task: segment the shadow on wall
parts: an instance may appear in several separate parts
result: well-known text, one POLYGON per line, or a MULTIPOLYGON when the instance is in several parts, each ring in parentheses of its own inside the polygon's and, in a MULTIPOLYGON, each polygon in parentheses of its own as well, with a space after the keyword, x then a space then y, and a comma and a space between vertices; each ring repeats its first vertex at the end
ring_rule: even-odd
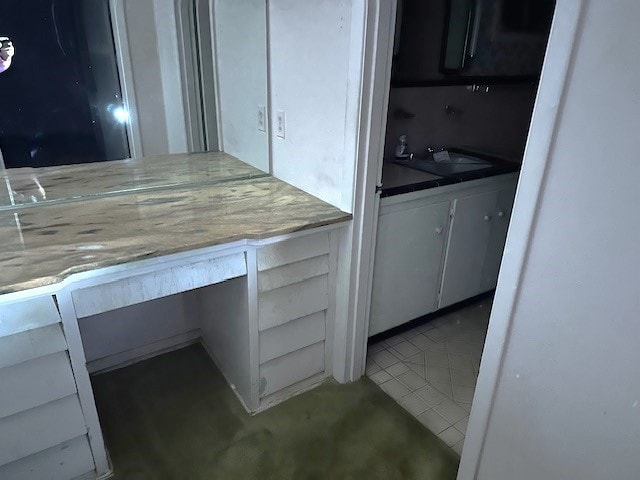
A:
POLYGON ((487 94, 483 90, 474 92, 469 86, 441 86, 391 89, 385 149, 385 159, 392 158, 399 135, 408 134, 409 151, 418 154, 424 153, 429 146, 462 148, 483 153, 492 154, 518 163, 522 161, 538 85, 504 85, 491 87, 487 94))

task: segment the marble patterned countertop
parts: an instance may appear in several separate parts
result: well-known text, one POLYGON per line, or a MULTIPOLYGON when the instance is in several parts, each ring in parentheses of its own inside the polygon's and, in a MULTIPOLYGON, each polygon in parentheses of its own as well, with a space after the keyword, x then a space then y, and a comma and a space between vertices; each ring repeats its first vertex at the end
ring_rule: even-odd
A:
POLYGON ((195 154, 159 155, 142 158, 74 165, 37 168, 25 168, 0 170, 0 210, 14 207, 86 198, 96 195, 119 194, 169 188, 187 184, 198 185, 250 178, 257 178, 269 175, 223 152, 211 152, 195 154))
MULTIPOLYGON (((171 183, 175 178, 170 173, 161 171, 165 162, 159 162, 157 172, 155 165, 143 165, 155 158, 135 160, 142 163, 141 170, 147 173, 148 183, 140 190, 131 189, 125 193, 101 195, 90 191, 86 184, 101 164, 89 164, 86 170, 78 166, 58 168, 56 175, 63 175, 67 190, 73 192, 87 192, 84 197, 69 201, 55 183, 48 184, 49 191, 60 192, 60 201, 47 202, 0 211, 0 294, 55 284, 72 274, 154 257, 247 239, 262 239, 349 220, 350 215, 296 188, 270 176, 260 175, 251 178, 235 179, 223 175, 224 181, 210 173, 196 174, 192 170, 182 184, 171 183)), ((104 174, 92 184, 118 186, 116 179, 104 174)), ((201 166, 206 171, 236 171, 233 162, 240 162, 232 157, 221 160, 231 166, 230 170, 226 168, 207 170, 205 161, 201 166)), ((165 159, 178 171, 189 159, 177 157, 165 159)))

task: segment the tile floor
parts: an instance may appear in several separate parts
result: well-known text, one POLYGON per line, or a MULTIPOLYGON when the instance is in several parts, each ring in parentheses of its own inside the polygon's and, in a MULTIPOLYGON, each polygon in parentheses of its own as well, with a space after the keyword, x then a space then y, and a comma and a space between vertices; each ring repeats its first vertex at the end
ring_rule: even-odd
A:
POLYGON ((462 450, 485 338, 493 299, 489 298, 443 315, 415 328, 369 346, 367 361, 366 374, 388 394, 460 455, 462 450))

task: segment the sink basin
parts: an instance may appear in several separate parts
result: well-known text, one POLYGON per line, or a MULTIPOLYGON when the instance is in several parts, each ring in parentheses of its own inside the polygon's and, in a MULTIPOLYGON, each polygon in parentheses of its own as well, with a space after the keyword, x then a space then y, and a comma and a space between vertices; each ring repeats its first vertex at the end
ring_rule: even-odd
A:
MULTIPOLYGON (((469 164, 476 165, 480 164, 484 165, 488 165, 492 164, 489 161, 472 156, 453 152, 449 152, 449 160, 433 161, 434 163, 439 164, 469 164)), ((424 159, 425 161, 429 161, 428 159, 424 159)))
POLYGON ((395 162, 401 165, 418 170, 427 172, 435 175, 444 176, 455 175, 467 172, 490 168, 493 166, 491 162, 471 155, 464 154, 453 152, 449 152, 449 158, 438 161, 433 159, 431 155, 427 158, 415 158, 411 160, 399 160, 395 162))

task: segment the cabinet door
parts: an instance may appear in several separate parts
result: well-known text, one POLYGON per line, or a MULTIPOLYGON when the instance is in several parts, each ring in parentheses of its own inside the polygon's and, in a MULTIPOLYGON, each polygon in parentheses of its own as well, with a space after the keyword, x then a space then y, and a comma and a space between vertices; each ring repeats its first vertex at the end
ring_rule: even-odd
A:
POLYGON ((489 244, 494 211, 497 200, 497 192, 494 191, 456 199, 454 215, 452 221, 443 277, 441 297, 439 308, 445 307, 481 293, 481 286, 485 256, 489 244))
POLYGON ((510 221, 515 194, 516 187, 514 186, 502 190, 498 192, 497 202, 494 214, 491 235, 485 259, 482 281, 482 291, 488 291, 496 287, 502 258, 505 246, 508 229, 510 221))
POLYGON ((436 310, 437 300, 450 206, 450 202, 441 203, 382 214, 379 219, 374 271, 369 334, 374 335, 436 310))

